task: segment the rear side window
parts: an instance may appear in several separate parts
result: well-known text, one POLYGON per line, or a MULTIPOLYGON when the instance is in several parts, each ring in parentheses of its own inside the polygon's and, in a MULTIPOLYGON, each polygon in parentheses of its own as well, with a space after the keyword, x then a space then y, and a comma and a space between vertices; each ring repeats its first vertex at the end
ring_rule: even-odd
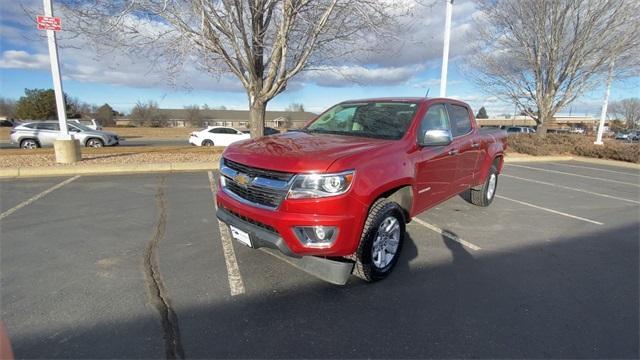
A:
POLYGON ((424 136, 425 131, 437 129, 450 130, 450 124, 448 115, 444 104, 435 104, 430 106, 427 112, 422 119, 420 125, 420 129, 419 136, 424 136))
POLYGON ((58 131, 59 129, 59 124, 55 123, 41 123, 36 125, 36 129, 41 130, 51 130, 58 131))
POLYGON ((469 113, 466 107, 455 105, 448 105, 450 122, 451 122, 452 133, 454 137, 457 137, 469 133, 472 129, 469 113))

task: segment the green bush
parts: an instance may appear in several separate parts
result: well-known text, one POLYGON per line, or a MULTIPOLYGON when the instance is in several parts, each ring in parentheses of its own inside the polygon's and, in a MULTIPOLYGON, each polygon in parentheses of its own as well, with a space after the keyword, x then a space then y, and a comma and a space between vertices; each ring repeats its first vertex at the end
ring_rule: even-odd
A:
POLYGON ((521 134, 508 137, 509 148, 515 152, 537 156, 554 155, 573 155, 623 161, 640 163, 640 144, 636 143, 632 144, 613 140, 605 141, 605 145, 597 145, 593 144, 594 139, 588 136, 569 134, 548 134, 543 139, 534 134, 521 134))

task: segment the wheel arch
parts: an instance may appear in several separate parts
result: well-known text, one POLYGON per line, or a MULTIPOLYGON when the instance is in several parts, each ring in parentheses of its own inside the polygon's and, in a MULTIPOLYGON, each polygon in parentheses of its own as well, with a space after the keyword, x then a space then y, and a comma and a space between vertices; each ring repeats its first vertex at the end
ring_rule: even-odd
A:
POLYGON ((409 222, 411 218, 411 210, 413 205, 414 197, 412 186, 408 184, 399 185, 378 194, 372 202, 372 207, 375 202, 381 198, 385 198, 396 203, 400 206, 403 211, 405 219, 405 222, 409 222))

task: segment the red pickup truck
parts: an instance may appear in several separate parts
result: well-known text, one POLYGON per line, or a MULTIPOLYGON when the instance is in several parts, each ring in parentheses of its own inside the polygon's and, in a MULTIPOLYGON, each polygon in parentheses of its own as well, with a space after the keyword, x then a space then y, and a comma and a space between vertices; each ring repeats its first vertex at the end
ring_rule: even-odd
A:
POLYGON ((235 143, 226 148, 220 160, 220 180, 216 200, 218 205, 217 218, 228 225, 233 239, 253 248, 262 248, 329 282, 343 285, 352 273, 368 281, 381 280, 391 272, 398 259, 405 237, 405 225, 416 215, 464 191, 470 191, 469 201, 478 206, 489 206, 495 195, 498 175, 502 168, 507 135, 503 131, 479 128, 469 106, 465 102, 444 98, 382 98, 342 102, 326 111, 299 130, 235 143))

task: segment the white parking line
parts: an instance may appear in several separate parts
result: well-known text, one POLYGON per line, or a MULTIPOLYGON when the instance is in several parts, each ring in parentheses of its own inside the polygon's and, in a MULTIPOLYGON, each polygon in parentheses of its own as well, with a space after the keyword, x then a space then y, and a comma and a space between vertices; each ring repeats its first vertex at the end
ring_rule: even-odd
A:
POLYGON ((518 200, 506 197, 499 195, 495 195, 495 197, 506 200, 511 201, 523 205, 531 207, 552 213, 560 215, 578 220, 587 222, 592 223, 598 225, 604 225, 603 223, 589 219, 573 215, 555 210, 536 205, 518 200))
POLYGON ((546 185, 558 188, 580 192, 593 195, 622 201, 636 204, 640 204, 640 201, 633 200, 600 193, 585 190, 547 182, 537 180, 529 179, 511 175, 505 174, 501 174, 502 177, 513 178, 519 180, 540 184, 546 185))
POLYGON ((611 173, 627 175, 636 177, 640 176, 640 171, 634 173, 619 171, 612 170, 599 168, 584 166, 567 164, 559 163, 549 163, 550 165, 563 166, 593 170, 594 170, 611 173))
MULTIPOLYGON (((227 269, 230 292, 232 296, 239 295, 245 293, 245 289, 232 242, 230 238, 229 231, 227 225, 218 220, 221 240, 227 269)), ((217 189, 216 182, 212 172, 210 170, 208 174, 211 192, 213 196, 214 207, 217 211, 217 205, 215 200, 215 196, 217 189)))
POLYGON ((426 222, 416 217, 411 220, 449 239, 471 249, 475 251, 482 249, 478 246, 462 239, 456 235, 448 232, 432 224, 426 222))
POLYGON ((523 168, 535 170, 566 175, 590 179, 603 181, 608 182, 615 183, 640 187, 640 183, 632 183, 613 180, 605 178, 595 177, 577 174, 548 169, 539 168, 521 165, 509 164, 505 164, 506 166, 523 168))
POLYGON ((66 185, 79 178, 80 174, 70 178, 47 189, 12 208, 0 214, 0 220, 1 220, 17 211, 18 210, 30 204, 65 185, 66 185))

